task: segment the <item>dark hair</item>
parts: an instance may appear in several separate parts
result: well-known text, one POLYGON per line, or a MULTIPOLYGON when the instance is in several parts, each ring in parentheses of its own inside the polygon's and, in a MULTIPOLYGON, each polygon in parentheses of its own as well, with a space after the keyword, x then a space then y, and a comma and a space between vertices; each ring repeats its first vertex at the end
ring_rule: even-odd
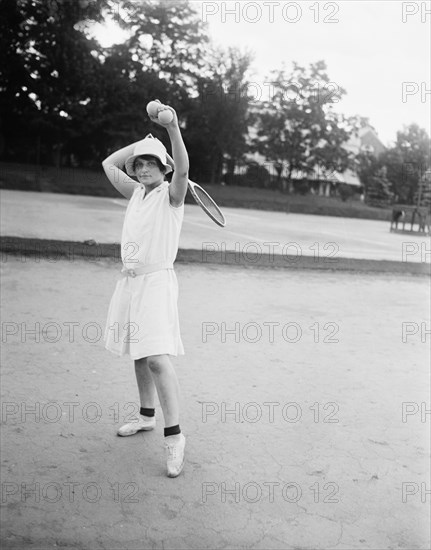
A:
POLYGON ((133 171, 135 171, 135 165, 137 160, 140 159, 148 160, 152 160, 156 162, 159 169, 164 175, 166 171, 165 167, 162 163, 157 157, 150 155, 140 155, 134 160, 133 165, 133 171))

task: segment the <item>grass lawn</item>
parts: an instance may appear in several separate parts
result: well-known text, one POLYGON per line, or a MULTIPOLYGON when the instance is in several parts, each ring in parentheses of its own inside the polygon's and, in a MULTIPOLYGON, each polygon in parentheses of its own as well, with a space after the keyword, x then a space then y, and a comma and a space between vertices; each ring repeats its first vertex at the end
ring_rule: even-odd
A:
MULTIPOLYGON (((384 220, 388 221, 391 217, 391 209, 383 209, 371 207, 364 204, 356 199, 351 199, 345 202, 335 197, 324 197, 313 195, 286 194, 281 192, 251 187, 226 186, 201 183, 220 206, 261 209, 263 210, 322 215, 360 218, 384 220)), ((38 167, 34 165, 7 163, 0 163, 0 188, 34 191, 113 197, 121 196, 111 185, 102 170, 89 170, 74 168, 38 167)), ((194 202, 189 193, 185 202, 194 202)))

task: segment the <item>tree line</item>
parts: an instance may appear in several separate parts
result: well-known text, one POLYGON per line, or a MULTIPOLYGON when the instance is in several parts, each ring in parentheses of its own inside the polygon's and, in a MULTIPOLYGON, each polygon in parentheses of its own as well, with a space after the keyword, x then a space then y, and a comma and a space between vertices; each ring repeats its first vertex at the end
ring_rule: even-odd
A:
POLYGON ((190 157, 193 178, 203 182, 240 183, 237 168, 245 163, 248 154, 257 153, 273 170, 259 170, 252 164, 248 165, 245 181, 257 173, 256 185, 265 185, 268 176, 276 187, 287 190, 292 179, 300 172, 306 178, 314 173, 342 172, 349 167, 356 169, 365 187, 375 184, 377 178, 383 178, 380 192, 395 195, 402 202, 412 201, 422 172, 429 163, 429 138, 426 131, 413 124, 398 133, 396 144, 378 158, 368 154, 352 155, 342 145, 368 121, 363 116, 347 117, 333 109, 347 91, 331 81, 324 61, 317 61, 305 67, 295 63, 290 71, 285 66, 269 71, 264 83, 251 82, 253 54, 236 48, 217 48, 211 42, 206 25, 190 0, 141 0, 137 2, 102 0, 0 0, 2 15, 0 23, 0 95, 1 101, 0 152, 2 160, 64 166, 95 168, 108 153, 142 137, 146 130, 165 141, 164 133, 150 126, 144 106, 151 99, 157 98, 177 109, 190 157), (92 24, 110 17, 130 33, 124 43, 105 48, 91 35, 92 24))

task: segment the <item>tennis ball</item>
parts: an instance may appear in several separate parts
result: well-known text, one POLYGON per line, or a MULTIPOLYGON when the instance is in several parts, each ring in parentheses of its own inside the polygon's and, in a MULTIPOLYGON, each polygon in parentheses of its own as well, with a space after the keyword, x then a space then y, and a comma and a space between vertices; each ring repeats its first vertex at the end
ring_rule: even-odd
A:
POLYGON ((159 108, 162 106, 159 102, 155 101, 151 101, 147 104, 146 108, 148 115, 152 117, 157 117, 159 108))
POLYGON ((163 124, 169 124, 173 119, 173 115, 171 111, 167 109, 164 110, 158 113, 158 120, 163 124))

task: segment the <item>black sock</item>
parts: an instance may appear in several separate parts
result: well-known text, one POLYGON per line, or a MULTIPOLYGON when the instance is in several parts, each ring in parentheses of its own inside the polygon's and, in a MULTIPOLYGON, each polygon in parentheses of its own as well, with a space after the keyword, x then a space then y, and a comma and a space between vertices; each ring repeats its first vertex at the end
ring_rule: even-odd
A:
POLYGON ((140 415, 142 415, 148 417, 154 417, 155 415, 155 409, 153 408, 145 408, 141 407, 140 410, 140 415))
POLYGON ((164 437, 170 436, 172 435, 176 435, 181 433, 180 426, 178 425, 174 425, 176 426, 166 427, 164 429, 164 437))

